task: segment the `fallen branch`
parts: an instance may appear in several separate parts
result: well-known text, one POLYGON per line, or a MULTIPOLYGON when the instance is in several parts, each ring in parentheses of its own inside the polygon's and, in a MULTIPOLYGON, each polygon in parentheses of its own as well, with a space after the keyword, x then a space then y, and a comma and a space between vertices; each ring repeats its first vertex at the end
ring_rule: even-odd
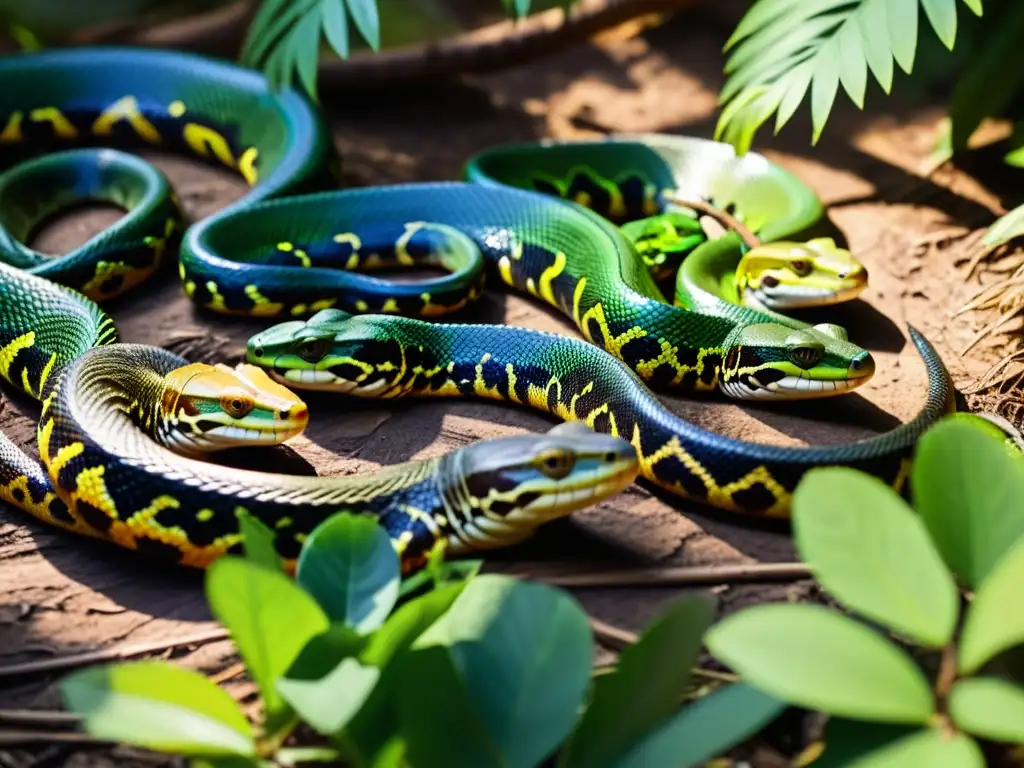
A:
POLYGON ((57 672, 88 665, 127 659, 136 656, 159 652, 186 645, 200 645, 211 642, 227 639, 229 635, 226 629, 221 628, 196 635, 138 644, 119 648, 115 647, 43 660, 5 666, 0 666, 0 679, 57 672))
POLYGON ((539 576, 511 571, 507 575, 539 581, 555 586, 568 587, 684 586, 702 584, 723 584, 740 582, 783 581, 807 579, 813 575, 806 564, 798 562, 782 563, 757 563, 737 565, 650 568, 543 576, 539 576))

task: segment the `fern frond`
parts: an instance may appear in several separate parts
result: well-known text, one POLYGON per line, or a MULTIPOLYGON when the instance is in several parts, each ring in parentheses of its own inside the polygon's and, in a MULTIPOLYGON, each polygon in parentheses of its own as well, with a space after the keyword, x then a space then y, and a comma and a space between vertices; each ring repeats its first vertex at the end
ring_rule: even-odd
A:
MULTIPOLYGON (((244 65, 262 70, 276 87, 291 85, 296 74, 307 93, 315 99, 317 75, 322 35, 330 49, 342 59, 347 59, 350 51, 349 20, 374 52, 379 50, 381 33, 377 0, 262 0, 247 32, 240 58, 244 65)), ((520 19, 530 13, 532 0, 500 0, 505 11, 520 19)), ((556 0, 556 4, 567 11, 580 0, 556 0)))
POLYGON ((315 100, 318 63, 322 36, 335 54, 344 59, 349 56, 349 19, 372 50, 380 50, 380 23, 376 0, 263 0, 250 26, 240 55, 243 65, 261 69, 276 87, 291 85, 297 75, 303 89, 315 100))
MULTIPOLYGON (((957 30, 957 0, 757 0, 736 28, 724 49, 731 52, 724 68, 728 78, 718 100, 724 106, 714 136, 732 143, 738 152, 746 152, 759 127, 776 113, 775 134, 790 120, 809 90, 814 144, 819 140, 833 105, 840 85, 858 108, 863 108, 869 70, 886 94, 891 90, 894 72, 893 61, 908 75, 913 69, 919 33, 918 22, 922 7, 932 29, 948 50, 954 47, 957 30)), ((982 0, 961 0, 977 16, 982 15, 982 0)))

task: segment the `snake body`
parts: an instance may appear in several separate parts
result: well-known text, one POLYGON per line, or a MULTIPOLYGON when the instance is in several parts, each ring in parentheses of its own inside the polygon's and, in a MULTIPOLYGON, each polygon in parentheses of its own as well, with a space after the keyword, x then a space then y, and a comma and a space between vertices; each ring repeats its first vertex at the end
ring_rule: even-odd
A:
MULTIPOLYGON (((37 436, 42 467, 0 434, 0 498, 52 524, 180 564, 201 567, 241 546, 237 514, 244 509, 270 527, 286 567, 292 567, 305 536, 322 520, 340 510, 375 515, 392 539, 406 571, 416 568, 440 540, 454 553, 515 543, 543 523, 620 491, 638 474, 637 456, 627 442, 575 425, 562 425, 545 434, 517 436, 468 445, 437 459, 407 462, 370 475, 340 478, 311 478, 226 468, 200 459, 200 454, 239 444, 277 443, 303 430, 308 414, 304 403, 255 366, 205 366, 153 346, 118 343, 116 327, 96 302, 125 292, 154 274, 180 225, 180 208, 161 173, 120 150, 135 147, 168 149, 215 161, 238 171, 251 185, 248 195, 184 232, 184 241, 203 240, 207 225, 268 197, 331 185, 338 171, 329 136, 314 109, 293 91, 273 92, 261 76, 237 67, 187 55, 124 49, 82 49, 0 58, 0 114, 5 114, 0 149, 5 166, 34 153, 49 153, 0 175, 0 199, 7 202, 0 225, 0 376, 42 403, 37 436), (100 198, 123 206, 128 213, 117 225, 57 259, 37 252, 22 243, 47 214, 77 200, 100 198)), ((350 267, 352 244, 334 240, 331 254, 276 246, 242 267, 224 260, 182 261, 180 273, 188 295, 218 311, 260 315, 268 306, 252 276, 278 275, 275 297, 301 297, 306 308, 316 310, 313 288, 328 307, 343 296, 383 310, 398 302, 411 314, 469 300, 482 275, 483 261, 466 236, 451 230, 391 223, 377 231, 382 247, 363 267, 424 261, 446 266, 454 273, 405 294, 372 277, 314 266, 304 271, 291 266, 337 261, 350 267)))

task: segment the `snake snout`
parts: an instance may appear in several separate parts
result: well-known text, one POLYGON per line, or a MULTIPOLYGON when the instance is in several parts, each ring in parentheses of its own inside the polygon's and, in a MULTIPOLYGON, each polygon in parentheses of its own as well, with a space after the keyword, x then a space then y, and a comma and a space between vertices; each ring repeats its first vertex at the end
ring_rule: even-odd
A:
POLYGON ((865 350, 853 357, 849 365, 849 375, 851 379, 860 379, 865 381, 873 376, 875 372, 876 366, 874 359, 870 353, 865 350))

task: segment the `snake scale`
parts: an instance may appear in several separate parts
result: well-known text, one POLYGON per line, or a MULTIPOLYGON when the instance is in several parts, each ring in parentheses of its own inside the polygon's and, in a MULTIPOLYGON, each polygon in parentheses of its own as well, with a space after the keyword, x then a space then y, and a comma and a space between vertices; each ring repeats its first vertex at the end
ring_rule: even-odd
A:
MULTIPOLYGON (((715 391, 737 400, 817 398, 850 391, 871 378, 875 361, 837 326, 800 323, 768 308, 732 304, 710 280, 714 265, 737 264, 748 256, 733 236, 702 240, 683 260, 677 304, 664 301, 652 270, 620 224, 667 211, 665 191, 695 184, 752 215, 767 249, 821 215, 812 195, 757 155, 730 162, 716 143, 682 137, 659 146, 654 137, 571 147, 511 147, 470 160, 466 180, 339 190, 339 162, 320 114, 295 91, 271 91, 261 76, 233 65, 179 53, 95 47, 1 58, 0 157, 5 168, 31 151, 54 152, 37 166, 22 164, 0 178, 0 193, 19 186, 21 203, 0 210, 6 266, 0 274, 0 376, 43 401, 38 438, 45 475, 6 445, 4 499, 67 528, 200 567, 240 545, 236 513, 242 507, 271 525, 280 555, 293 560, 306 534, 331 511, 353 507, 378 515, 411 569, 437 539, 456 551, 517 542, 541 523, 617 492, 639 474, 683 496, 749 514, 785 514, 794 484, 811 467, 839 463, 861 468, 899 486, 916 437, 952 406, 949 375, 930 343, 910 329, 928 371, 929 391, 920 415, 894 431, 844 446, 785 448, 731 440, 673 418, 648 390, 715 391), (283 405, 292 388, 327 388, 373 397, 412 394, 476 396, 523 403, 571 421, 543 434, 470 445, 439 460, 403 464, 365 477, 334 479, 230 471, 191 455, 221 446, 174 440, 175 430, 156 427, 206 402, 243 442, 246 415, 222 391, 234 387, 279 421, 303 404, 283 405), (135 148, 178 151, 231 168, 251 185, 247 195, 181 233, 179 275, 188 297, 213 312, 287 320, 250 341, 247 367, 203 369, 213 382, 200 393, 183 393, 184 359, 152 347, 116 343, 112 323, 94 303, 129 291, 153 274, 181 231, 174 193, 159 194, 160 176, 120 151, 135 148), (521 329, 431 322, 478 299, 488 279, 547 303, 572 320, 587 341, 521 329), (53 209, 87 196, 122 204, 135 230, 112 228, 57 260, 36 253, 20 242, 53 209), (408 283, 383 281, 365 271, 417 264, 441 266, 445 276, 408 283), (499 168, 503 157, 535 173, 527 180, 511 178, 499 168), (263 368, 289 388, 275 391, 252 371, 263 368), (566 183, 538 191, 539 178, 566 183)), ((261 433, 263 441, 279 441, 293 426, 261 433)))

